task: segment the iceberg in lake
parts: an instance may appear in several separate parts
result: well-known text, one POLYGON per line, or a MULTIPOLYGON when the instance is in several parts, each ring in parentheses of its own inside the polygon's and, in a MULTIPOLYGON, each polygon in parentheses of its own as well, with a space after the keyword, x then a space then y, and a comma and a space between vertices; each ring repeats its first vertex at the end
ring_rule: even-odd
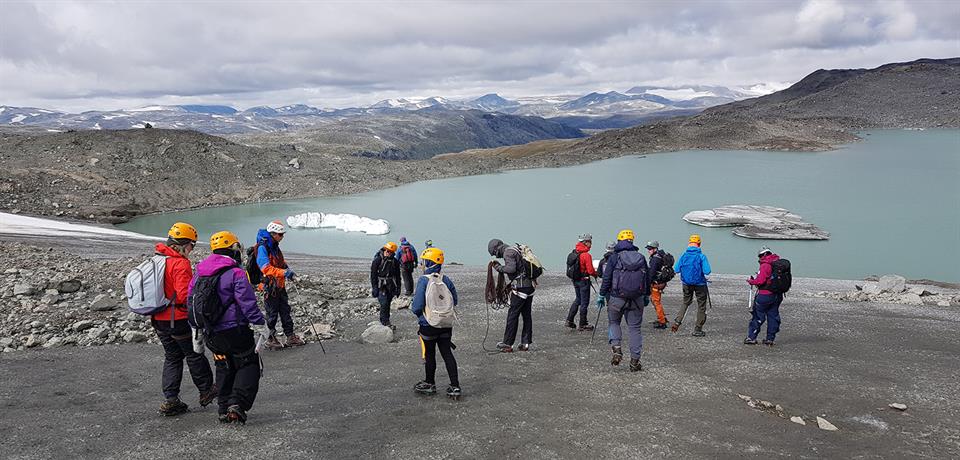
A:
POLYGON ((371 235, 381 235, 389 233, 389 224, 386 220, 380 219, 375 219, 349 214, 319 213, 321 212, 308 212, 287 217, 287 225, 294 228, 335 228, 347 232, 361 232, 371 235))

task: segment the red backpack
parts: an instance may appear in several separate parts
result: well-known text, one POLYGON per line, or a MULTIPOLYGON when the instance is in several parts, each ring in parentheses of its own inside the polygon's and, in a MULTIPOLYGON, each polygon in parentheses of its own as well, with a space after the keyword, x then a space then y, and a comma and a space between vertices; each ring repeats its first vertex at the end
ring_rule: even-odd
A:
POLYGON ((401 246, 401 262, 405 264, 410 264, 415 262, 415 256, 411 247, 407 245, 401 246))

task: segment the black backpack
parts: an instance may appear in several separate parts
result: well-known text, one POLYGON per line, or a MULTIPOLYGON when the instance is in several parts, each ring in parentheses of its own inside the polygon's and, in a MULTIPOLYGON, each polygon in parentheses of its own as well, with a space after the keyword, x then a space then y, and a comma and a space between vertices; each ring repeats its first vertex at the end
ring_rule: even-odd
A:
POLYGON ((776 294, 784 294, 790 290, 792 283, 791 264, 789 260, 785 259, 780 259, 771 263, 772 272, 770 279, 762 288, 768 290, 776 294))
POLYGON ((666 283, 673 279, 676 274, 673 268, 675 263, 675 259, 673 255, 665 251, 661 251, 662 259, 662 264, 656 276, 656 283, 666 283))
POLYGON ((574 281, 578 281, 582 279, 583 275, 580 269, 580 254, 574 249, 568 256, 566 262, 566 276, 574 281))
POLYGON ((227 271, 235 267, 226 267, 209 276, 199 276, 188 299, 188 313, 197 329, 201 330, 208 336, 212 334, 214 327, 222 317, 226 308, 219 296, 218 289, 221 276, 227 271))
POLYGON ((254 286, 259 285, 262 281, 262 272, 257 262, 257 253, 259 244, 255 244, 255 245, 247 249, 247 260, 244 267, 250 282, 254 286))

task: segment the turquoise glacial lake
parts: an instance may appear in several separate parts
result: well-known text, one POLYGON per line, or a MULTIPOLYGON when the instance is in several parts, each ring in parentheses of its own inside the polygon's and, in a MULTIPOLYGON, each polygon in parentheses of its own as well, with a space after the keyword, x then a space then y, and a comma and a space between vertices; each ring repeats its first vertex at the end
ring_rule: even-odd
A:
POLYGON ((583 231, 594 235, 596 259, 603 253, 602 247, 622 228, 633 228, 639 241, 659 240, 662 248, 679 256, 690 233, 702 234, 703 248, 717 273, 753 273, 756 269, 756 249, 765 244, 793 262, 795 276, 856 279, 875 274, 897 273, 908 277, 960 282, 960 130, 862 132, 863 141, 826 153, 731 151, 688 151, 618 158, 572 167, 524 170, 488 175, 427 181, 357 195, 254 204, 144 216, 119 226, 123 229, 162 236, 173 222, 181 220, 196 225, 203 239, 224 228, 239 234, 245 244, 252 244, 257 230, 271 220, 305 212, 348 213, 389 220, 392 229, 388 235, 374 236, 328 229, 290 230, 282 244, 285 250, 319 255, 369 257, 386 241, 406 236, 420 250, 427 238, 446 251, 448 260, 473 265, 487 263, 486 243, 492 237, 529 244, 551 270, 562 274, 565 257, 583 231), (789 209, 831 233, 829 241, 778 241, 745 239, 732 235, 729 228, 703 228, 682 221, 684 213, 731 204, 771 205, 789 209))

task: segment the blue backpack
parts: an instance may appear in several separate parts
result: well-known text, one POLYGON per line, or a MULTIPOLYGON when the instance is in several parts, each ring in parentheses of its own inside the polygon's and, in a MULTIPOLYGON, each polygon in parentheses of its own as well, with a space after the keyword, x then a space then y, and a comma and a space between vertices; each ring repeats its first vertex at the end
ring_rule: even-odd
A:
POLYGON ((638 299, 649 293, 647 270, 647 266, 645 258, 637 251, 623 251, 617 254, 618 260, 616 266, 614 267, 612 291, 614 296, 630 300, 638 299))

